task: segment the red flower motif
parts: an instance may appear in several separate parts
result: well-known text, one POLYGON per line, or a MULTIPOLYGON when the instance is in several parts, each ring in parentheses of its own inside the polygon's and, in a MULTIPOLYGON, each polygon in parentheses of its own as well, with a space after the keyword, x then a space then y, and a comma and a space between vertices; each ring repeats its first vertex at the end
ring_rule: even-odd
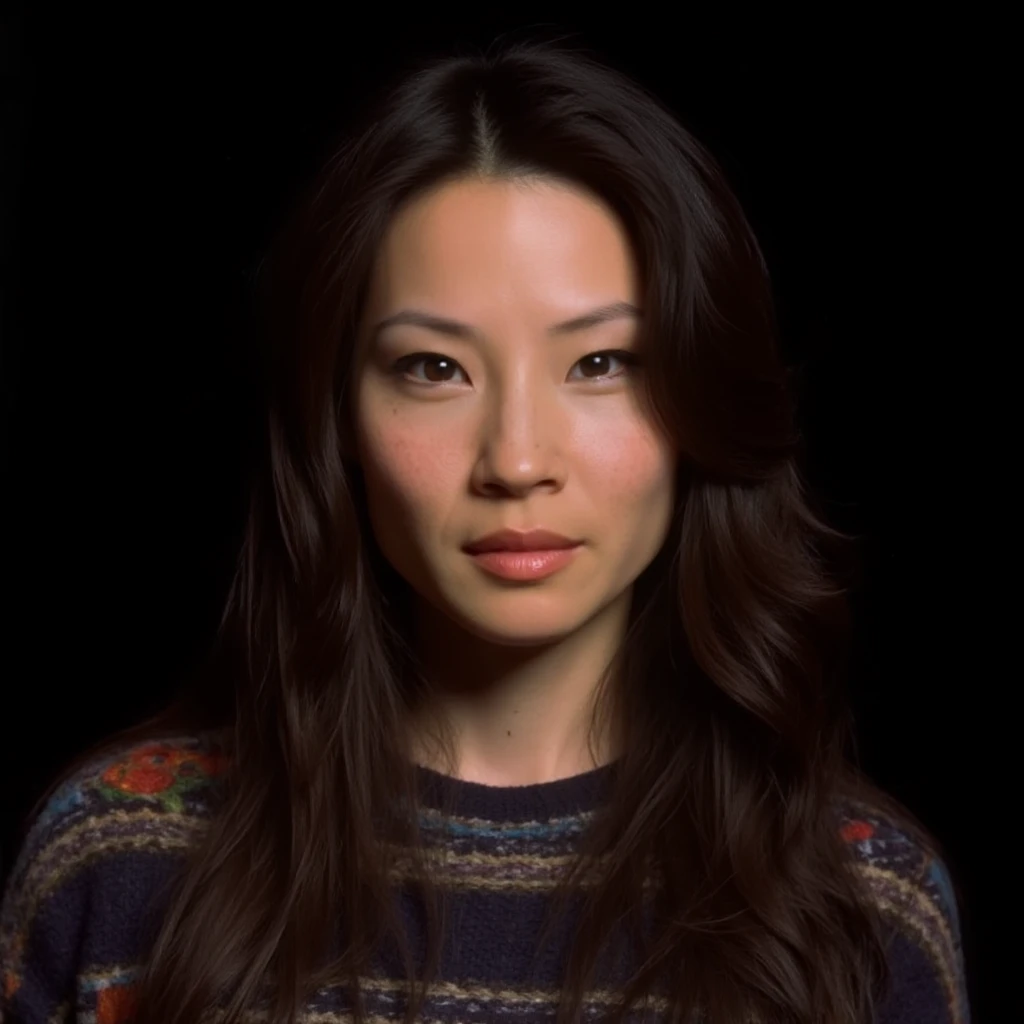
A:
POLYGON ((108 783, 125 792, 150 795, 162 792, 174 785, 175 779, 174 773, 168 769, 157 766, 139 766, 125 769, 117 773, 117 777, 113 779, 105 779, 108 783))
POLYGON ((858 820, 849 822, 841 828, 841 836, 847 842, 857 842, 869 839, 874 835, 874 828, 870 823, 863 821, 858 820))
POLYGON ((102 989, 98 992, 96 1018, 97 1024, 127 1024, 134 1016, 138 1008, 136 993, 133 987, 119 987, 102 989))
POLYGON ((135 764, 164 764, 176 766, 184 761, 189 760, 193 755, 183 749, 166 744, 156 743, 151 743, 139 747, 129 753, 129 760, 135 764))
POLYGON ((124 759, 108 767, 101 777, 104 784, 121 792, 140 795, 158 795, 177 788, 180 784, 186 787, 200 783, 203 779, 222 774, 228 767, 228 757, 221 752, 203 753, 166 743, 155 742, 146 744, 128 752, 124 759))

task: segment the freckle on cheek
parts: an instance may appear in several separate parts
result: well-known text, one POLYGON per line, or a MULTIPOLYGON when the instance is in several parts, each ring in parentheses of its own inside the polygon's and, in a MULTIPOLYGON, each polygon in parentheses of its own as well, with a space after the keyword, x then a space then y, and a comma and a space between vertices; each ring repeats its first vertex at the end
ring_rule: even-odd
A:
POLYGON ((400 489, 410 489, 422 493, 437 489, 439 481, 447 478, 452 474, 454 456, 441 441, 429 435, 413 437, 404 432, 399 436, 381 438, 381 451, 386 454, 382 462, 395 486, 400 489))

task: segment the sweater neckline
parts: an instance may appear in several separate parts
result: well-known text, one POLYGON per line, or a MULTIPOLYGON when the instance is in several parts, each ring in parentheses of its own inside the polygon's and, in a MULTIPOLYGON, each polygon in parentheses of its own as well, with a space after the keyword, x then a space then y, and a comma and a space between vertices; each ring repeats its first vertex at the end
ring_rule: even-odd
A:
MULTIPOLYGON (((595 811, 606 802, 622 759, 617 759, 573 776, 547 782, 518 786, 494 786, 460 779, 420 765, 415 766, 421 806, 440 811, 448 804, 455 816, 508 823, 552 820, 577 816, 595 811)), ((213 733, 214 744, 225 751, 230 750, 231 733, 229 729, 213 733)))
POLYGON ((426 806, 439 810, 449 799, 453 815, 490 821, 511 822, 540 821, 573 816, 593 811, 605 801, 618 767, 618 760, 572 776, 547 782, 516 786, 496 786, 460 779, 417 764, 416 769, 421 801, 426 806))

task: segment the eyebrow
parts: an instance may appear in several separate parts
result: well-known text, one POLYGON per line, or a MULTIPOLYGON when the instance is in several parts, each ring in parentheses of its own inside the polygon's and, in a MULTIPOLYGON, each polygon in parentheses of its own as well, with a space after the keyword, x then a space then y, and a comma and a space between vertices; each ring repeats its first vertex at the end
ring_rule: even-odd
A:
MULTIPOLYGON (((388 327, 399 325, 419 326, 447 336, 463 339, 479 339, 483 336, 477 328, 459 321, 412 309, 406 309, 393 314, 376 324, 371 333, 371 340, 375 341, 380 333, 388 327)), ((598 307, 584 314, 548 327, 548 335, 557 336, 578 332, 608 322, 624 318, 640 319, 642 315, 641 310, 630 302, 618 301, 598 307)))

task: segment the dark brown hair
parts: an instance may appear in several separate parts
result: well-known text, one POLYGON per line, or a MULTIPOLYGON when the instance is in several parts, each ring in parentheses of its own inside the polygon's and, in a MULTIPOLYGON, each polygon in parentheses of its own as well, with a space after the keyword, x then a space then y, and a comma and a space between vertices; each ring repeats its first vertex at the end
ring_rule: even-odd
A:
MULTIPOLYGON (((302 1001, 323 984, 349 984, 357 1020, 365 1018, 357 979, 387 934, 401 943, 410 984, 406 1022, 417 1016, 439 956, 445 904, 420 856, 412 858, 429 922, 430 951, 419 991, 390 893, 390 855, 377 842, 380 808, 417 800, 416 775, 402 738, 407 711, 426 685, 401 637, 408 635, 409 587, 382 558, 369 526, 359 469, 347 457, 353 346, 375 254, 398 205, 441 182, 465 176, 552 177, 587 189, 614 208, 632 239, 643 281, 645 387, 652 417, 679 449, 677 504, 667 544, 637 582, 629 629, 613 672, 603 679, 598 711, 620 723, 625 744, 612 791, 551 907, 553 921, 589 864, 602 863, 603 883, 589 886, 568 963, 559 1023, 575 1021, 599 953, 618 922, 639 915, 650 868, 661 881, 658 915, 621 1010, 657 985, 670 996, 674 1020, 761 1020, 845 1024, 868 1020, 886 976, 881 924, 839 834, 839 808, 853 800, 898 811, 856 768, 841 672, 847 641, 846 599, 828 566, 846 540, 825 524, 802 483, 792 387, 778 351, 769 276, 751 228, 714 161, 667 109, 631 80, 585 54, 550 44, 515 44, 492 52, 439 59, 403 79, 322 172, 282 231, 263 265, 268 427, 234 583, 207 670, 162 714, 104 744, 192 729, 220 729, 232 755, 222 804, 190 857, 140 983, 138 1024, 191 1024, 224 1000, 232 1023, 271 991, 273 1021, 293 1021, 302 1001), (326 962, 332 928, 340 920, 344 937, 340 960, 326 962)), ((415 814, 399 841, 419 852, 415 814)))

